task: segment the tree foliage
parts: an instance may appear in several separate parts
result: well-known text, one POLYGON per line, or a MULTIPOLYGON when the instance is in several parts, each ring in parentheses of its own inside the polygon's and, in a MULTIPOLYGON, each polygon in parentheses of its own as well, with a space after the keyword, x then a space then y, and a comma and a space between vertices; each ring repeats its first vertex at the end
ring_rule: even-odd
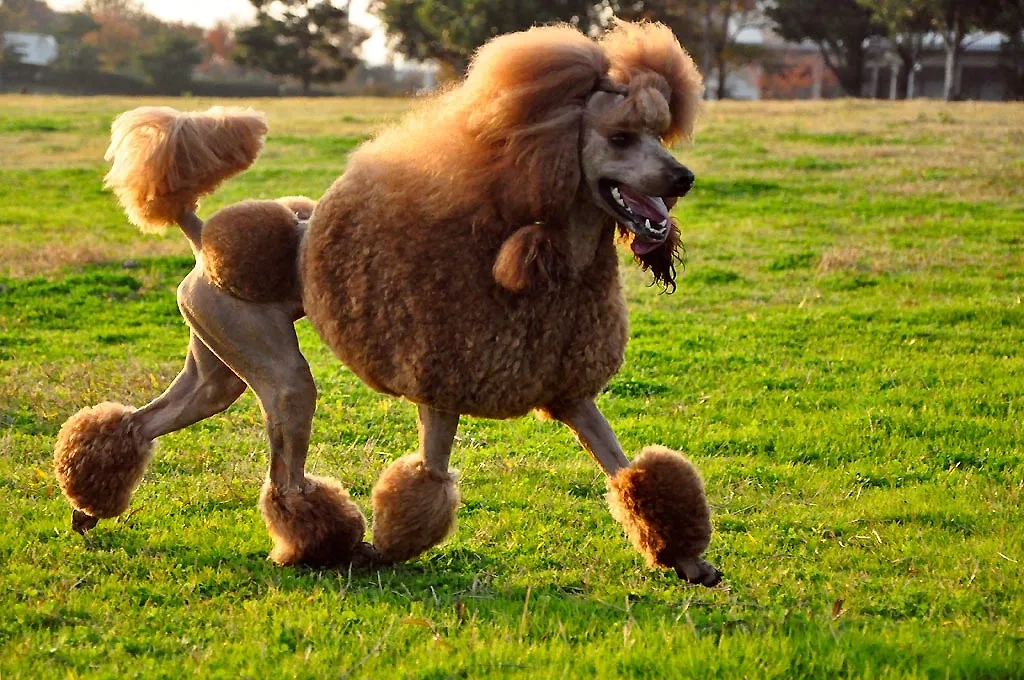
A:
POLYGON ((366 33, 350 24, 347 2, 338 6, 329 0, 250 0, 257 11, 256 23, 239 31, 236 37, 238 49, 234 59, 240 64, 261 69, 275 75, 294 77, 300 82, 304 93, 308 93, 313 82, 329 82, 343 80, 347 74, 359 61, 355 54, 356 47, 367 37, 366 33))
POLYGON ((776 0, 766 10, 767 16, 775 22, 777 31, 783 38, 794 41, 810 40, 817 44, 827 67, 834 73, 843 89, 851 96, 861 96, 864 79, 864 67, 866 56, 865 43, 869 37, 883 34, 884 29, 872 11, 854 0, 776 0))
POLYGON ((160 36, 151 49, 140 56, 142 70, 150 81, 160 92, 176 95, 186 92, 191 84, 193 70, 203 59, 196 39, 178 32, 169 31, 160 36))
POLYGON ((586 32, 602 24, 602 18, 608 15, 609 3, 593 0, 373 0, 370 9, 386 25, 393 50, 412 59, 435 59, 456 75, 464 72, 475 50, 493 36, 526 29, 534 25, 567 21, 586 32))

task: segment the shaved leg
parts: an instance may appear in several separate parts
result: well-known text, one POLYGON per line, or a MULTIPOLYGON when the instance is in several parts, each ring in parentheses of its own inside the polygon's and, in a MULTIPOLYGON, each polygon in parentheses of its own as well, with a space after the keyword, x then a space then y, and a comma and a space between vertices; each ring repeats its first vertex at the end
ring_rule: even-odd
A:
POLYGON ((141 409, 136 415, 136 420, 141 425, 143 438, 152 439, 178 430, 217 414, 229 407, 244 392, 246 385, 212 352, 192 333, 185 366, 175 380, 162 395, 141 409))
POLYGON ((592 400, 585 400, 563 411, 552 412, 552 415, 570 428, 586 451, 594 458, 608 476, 613 476, 621 469, 629 466, 629 462, 608 422, 592 400))
POLYGON ((228 367, 255 391, 263 412, 271 450, 270 480, 282 492, 300 490, 304 484, 304 470, 316 397, 316 389, 308 365, 299 348, 293 324, 302 311, 294 303, 260 304, 239 300, 216 288, 197 271, 192 271, 179 287, 179 305, 183 314, 202 342, 228 367))
POLYGON ((454 414, 437 410, 424 405, 418 405, 418 426, 420 449, 423 455, 425 468, 440 475, 447 475, 450 456, 460 417, 459 414, 454 414))
MULTIPOLYGON (((139 429, 140 437, 147 442, 161 436, 181 429, 219 413, 229 407, 245 390, 245 384, 192 333, 185 366, 174 381, 163 394, 135 413, 133 419, 139 429)), ((72 529, 83 534, 97 525, 98 519, 74 508, 72 515, 72 529)))
MULTIPOLYGON (((619 472, 630 467, 630 463, 609 424, 592 400, 586 400, 567 408, 556 411, 549 411, 552 416, 564 423, 572 430, 581 444, 592 456, 610 478, 616 478, 619 472)), ((700 557, 682 557, 672 566, 679 577, 691 583, 709 586, 717 584, 721 579, 721 572, 700 557)))
POLYGON ((178 298, 180 309, 198 337, 218 358, 254 390, 263 412, 270 445, 269 473, 260 495, 259 507, 274 545, 269 557, 280 565, 340 566, 369 564, 377 559, 373 547, 363 541, 366 520, 339 482, 325 477, 311 477, 304 474, 317 393, 311 373, 298 344, 293 322, 303 314, 299 300, 276 303, 254 303, 240 300, 211 284, 197 267, 179 286, 178 298))

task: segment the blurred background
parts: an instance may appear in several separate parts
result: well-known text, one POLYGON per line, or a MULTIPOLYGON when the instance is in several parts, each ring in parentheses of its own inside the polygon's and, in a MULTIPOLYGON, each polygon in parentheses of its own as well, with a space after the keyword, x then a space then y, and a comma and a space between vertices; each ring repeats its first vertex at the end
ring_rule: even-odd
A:
POLYGON ((405 95, 429 91, 464 73, 476 48, 493 36, 539 24, 567 22, 596 35, 615 18, 659 20, 671 26, 705 75, 708 99, 811 99, 841 97, 1024 100, 1024 0, 350 0, 50 0, 0 0, 0 92, 83 94, 234 96, 405 95))

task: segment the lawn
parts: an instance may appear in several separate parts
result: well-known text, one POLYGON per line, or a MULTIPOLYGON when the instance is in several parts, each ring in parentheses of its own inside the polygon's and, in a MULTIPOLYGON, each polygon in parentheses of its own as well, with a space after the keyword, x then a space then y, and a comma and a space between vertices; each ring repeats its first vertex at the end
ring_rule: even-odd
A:
MULTIPOLYGON (((183 363, 188 334, 172 292, 193 262, 181 233, 145 237, 129 226, 102 185, 107 130, 112 117, 140 100, 0 96, 0 561, 0 677, 403 677, 417 678, 674 677, 1024 677, 1024 105, 862 102, 728 103, 707 106, 694 144, 676 150, 699 177, 693 193, 676 207, 689 257, 676 294, 663 295, 623 256, 632 335, 624 368, 598 400, 629 453, 656 442, 687 452, 705 476, 716 531, 707 557, 725 572, 724 584, 712 590, 682 585, 675 576, 647 569, 606 510, 604 477, 562 426, 530 417, 506 422, 464 419, 452 461, 461 472, 460 526, 453 539, 411 563, 371 573, 278 568, 265 559, 271 545, 255 502, 268 463, 260 412, 250 393, 223 415, 164 438, 129 513, 78 537, 52 471, 52 443, 63 420, 82 406, 110 399, 141 406, 161 392, 183 363)), ((344 167, 347 152, 410 105, 400 100, 337 99, 253 101, 270 116, 271 136, 259 163, 208 201, 204 213, 241 198, 322 193, 344 167)), ((376 477, 388 462, 417 445, 413 407, 372 392, 334 359, 303 320, 298 332, 321 393, 309 461, 311 472, 339 477, 366 511, 376 477)), ((210 101, 160 101, 198 109, 210 101)))

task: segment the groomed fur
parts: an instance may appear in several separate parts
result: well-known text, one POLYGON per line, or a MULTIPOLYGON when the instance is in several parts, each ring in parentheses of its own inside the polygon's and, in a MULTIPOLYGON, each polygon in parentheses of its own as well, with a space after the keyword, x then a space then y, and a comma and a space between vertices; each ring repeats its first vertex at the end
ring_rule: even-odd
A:
POLYGON ((455 529, 459 497, 454 470, 442 475, 425 468, 421 454, 415 453, 398 459, 384 471, 373 490, 372 497, 374 511, 373 540, 383 562, 392 563, 411 559, 447 538, 455 529))
POLYGON ((297 261, 300 236, 298 228, 299 218, 293 210, 279 201, 245 201, 222 209, 208 219, 202 230, 202 249, 205 271, 210 281, 237 298, 253 302, 275 302, 299 297, 297 261))
POLYGON ((682 455, 662 446, 650 446, 645 448, 629 467, 621 470, 609 482, 610 490, 607 499, 613 516, 625 529, 635 548, 643 554, 650 566, 675 568, 681 558, 698 558, 708 546, 712 532, 709 509, 706 501, 702 479, 696 468, 682 455))
POLYGON ((560 253, 553 237, 543 226, 535 224, 524 227, 512 234, 501 246, 493 268, 494 279, 504 288, 511 292, 520 293, 556 285, 566 276, 564 255, 560 253))
POLYGON ((312 215, 316 205, 316 201, 304 196, 288 196, 275 199, 275 201, 283 205, 293 212, 302 221, 308 221, 312 215))
POLYGON ((594 206, 581 200, 580 139, 588 98, 602 82, 609 62, 599 44, 569 26, 555 26, 502 36, 482 47, 465 81, 353 153, 344 173, 318 203, 301 250, 304 310, 322 339, 368 386, 443 410, 499 419, 520 416, 539 406, 597 395, 621 364, 626 337, 627 317, 618 279, 613 220, 594 206), (535 229, 513 237, 518 230, 543 222, 543 232, 561 236, 552 244, 570 242, 570 216, 601 233, 572 266, 574 274, 546 295, 514 295, 508 291, 533 282, 535 271, 519 276, 529 257, 513 257, 495 271, 502 244, 512 237, 505 255, 527 254, 545 241, 535 229))
POLYGON ((65 422, 58 435, 54 455, 54 468, 61 489, 74 508, 92 517, 99 518, 116 517, 128 508, 131 497, 152 457, 153 442, 142 438, 131 417, 136 409, 117 403, 105 402, 92 407, 83 408, 65 422))
POLYGON ((110 144, 104 158, 112 164, 104 185, 115 192, 130 221, 144 231, 158 231, 166 225, 173 224, 185 213, 195 211, 199 198, 214 191, 222 182, 248 168, 256 159, 262 148, 267 126, 264 115, 251 109, 215 107, 206 112, 181 112, 169 107, 141 107, 122 114, 112 123, 110 144))
POLYGON ((268 480, 263 487, 259 501, 260 509, 274 544, 270 558, 279 565, 336 566, 349 565, 359 557, 366 526, 364 517, 338 481, 329 478, 307 476, 305 489, 281 494, 268 480))
POLYGON ((644 79, 644 85, 654 85, 651 74, 657 74, 662 80, 656 85, 669 104, 671 120, 663 135, 664 142, 671 143, 680 139, 691 139, 703 92, 703 80, 691 57, 681 46, 672 31, 664 24, 647 22, 631 23, 620 21, 599 40, 611 63, 610 76, 612 80, 628 87, 633 93, 637 89, 633 79, 644 79))

